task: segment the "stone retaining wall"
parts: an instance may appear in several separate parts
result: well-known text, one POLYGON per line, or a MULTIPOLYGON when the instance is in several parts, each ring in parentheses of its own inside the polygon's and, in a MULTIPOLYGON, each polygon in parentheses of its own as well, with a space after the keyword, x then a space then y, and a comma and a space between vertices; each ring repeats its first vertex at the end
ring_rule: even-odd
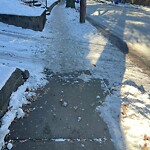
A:
POLYGON ((42 31, 44 27, 46 20, 46 11, 45 11, 40 15, 42 16, 24 16, 14 15, 4 14, 0 14, 0 22, 6 23, 12 25, 13 25, 24 28, 29 29, 31 29, 37 31, 42 31))

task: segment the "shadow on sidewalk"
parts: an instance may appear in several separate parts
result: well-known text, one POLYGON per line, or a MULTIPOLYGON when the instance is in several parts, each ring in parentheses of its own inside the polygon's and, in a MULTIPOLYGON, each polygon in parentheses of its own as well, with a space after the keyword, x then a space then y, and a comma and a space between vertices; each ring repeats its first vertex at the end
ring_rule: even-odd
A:
MULTIPOLYGON (((95 65, 98 67, 103 68, 103 73, 106 74, 102 77, 110 82, 105 86, 107 93, 108 91, 108 95, 106 98, 106 102, 104 102, 104 108, 97 108, 104 120, 107 124, 109 128, 109 130, 112 136, 117 149, 126 149, 126 140, 122 131, 121 123, 121 119, 122 111, 121 113, 122 102, 120 97, 120 99, 118 98, 120 94, 120 89, 117 90, 117 94, 115 91, 111 90, 114 87, 121 87, 123 81, 124 75, 126 68, 126 53, 127 55, 129 50, 127 44, 124 42, 119 38, 111 33, 111 30, 116 29, 117 30, 118 25, 120 21, 121 21, 122 25, 123 25, 122 28, 125 29, 125 22, 126 20, 119 20, 122 17, 118 17, 118 19, 113 21, 114 22, 113 29, 109 30, 107 27, 101 25, 93 19, 90 19, 95 16, 89 17, 87 15, 87 20, 96 27, 101 34, 105 36, 108 40, 108 42, 105 46, 95 65), (109 43, 110 42, 113 44, 111 47, 109 43), (118 50, 113 46, 114 44, 118 49, 118 50), (115 101, 119 101, 120 102, 115 102, 115 101)), ((90 13, 92 14, 96 11, 98 11, 98 15, 105 15, 105 12, 106 14, 108 10, 102 10, 102 13, 101 10, 101 5, 96 5, 98 6, 92 8, 93 12, 90 13), (94 8, 98 8, 97 10, 95 9, 94 11, 94 8)), ((123 12, 119 14, 121 15, 125 15, 127 13, 123 12)), ((91 9, 92 5, 88 5, 89 9, 91 9)), ((124 30, 121 34, 122 38, 124 30)))
MULTIPOLYGON (((128 141, 127 136, 125 138, 124 132, 122 129, 122 116, 126 114, 126 112, 123 112, 123 109, 129 107, 125 105, 127 104, 126 103, 133 105, 132 108, 135 108, 135 110, 139 110, 140 114, 145 117, 147 118, 147 115, 146 115, 140 111, 141 108, 136 107, 134 103, 132 100, 127 98, 128 97, 122 96, 122 84, 126 86, 128 85, 124 80, 124 76, 126 69, 126 54, 128 54, 129 50, 129 49, 126 43, 122 40, 120 40, 124 38, 124 33, 126 32, 127 22, 128 21, 132 22, 133 21, 135 23, 139 21, 136 17, 130 16, 132 14, 137 13, 137 11, 127 12, 127 9, 117 7, 119 8, 116 9, 120 9, 119 13, 118 13, 118 17, 113 16, 114 13, 117 13, 115 10, 106 8, 105 10, 105 7, 100 7, 104 4, 98 4, 94 6, 92 5, 87 6, 91 10, 90 15, 92 16, 87 16, 87 20, 92 24, 114 45, 121 51, 124 53, 120 54, 119 55, 120 52, 113 49, 113 46, 111 50, 110 51, 109 43, 106 43, 106 45, 102 53, 97 61, 98 63, 94 65, 96 65, 103 68, 109 73, 108 77, 109 83, 111 82, 113 83, 108 85, 108 88, 112 89, 116 89, 114 90, 110 91, 108 96, 106 98, 104 104, 104 108, 100 109, 98 107, 98 112, 99 110, 100 114, 104 119, 108 126, 110 130, 110 132, 118 149, 125 149, 130 147, 129 145, 130 141, 128 141), (105 15, 107 16, 106 12, 107 13, 111 15, 108 17, 113 17, 111 18, 107 18, 112 22, 111 27, 108 28, 100 23, 104 19, 100 20, 101 18, 102 17, 97 18, 97 16, 105 15), (116 31, 119 30, 119 39, 118 37, 114 35, 112 31, 116 31), (107 65, 106 61, 104 65, 103 60, 108 60, 108 64, 107 65), (114 60, 114 64, 113 62, 112 65, 110 60, 114 60), (117 28, 121 25, 121 29, 117 28)), ((134 82, 130 80, 128 84, 141 92, 145 91, 143 87, 137 86, 134 82)), ((133 35, 130 33, 127 38, 130 40, 136 41, 138 36, 137 37, 138 33, 133 35)), ((146 29, 148 24, 144 23, 144 21, 141 13, 141 22, 143 22, 143 26, 142 27, 146 29)), ((134 31, 135 28, 139 26, 140 28, 140 25, 136 24, 132 27, 130 32, 134 31)), ((138 98, 137 102, 141 103, 142 101, 138 98)), ((149 38, 149 35, 143 35, 147 38, 149 38)), ((139 31, 139 35, 142 37, 143 36, 139 31)), ((149 44, 146 39, 147 45, 149 44)), ((143 108, 145 109, 149 112, 145 107, 143 108)), ((104 78, 108 76, 106 74, 106 76, 104 78)), ((130 91, 126 91, 129 92, 130 94, 130 91)))

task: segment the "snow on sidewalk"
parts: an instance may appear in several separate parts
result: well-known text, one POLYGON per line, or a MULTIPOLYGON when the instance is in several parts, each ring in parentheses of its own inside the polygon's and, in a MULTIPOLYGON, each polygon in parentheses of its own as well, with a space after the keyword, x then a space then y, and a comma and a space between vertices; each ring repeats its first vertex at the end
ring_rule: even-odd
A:
MULTIPOLYGON (((60 65, 55 56, 57 53, 57 49, 51 44, 55 39, 57 35, 61 35, 64 39, 73 40, 78 43, 79 49, 71 49, 75 54, 74 59, 78 60, 78 64, 84 64, 79 67, 79 69, 91 70, 92 75, 87 75, 80 77, 87 82, 92 78, 108 79, 109 84, 104 87, 105 90, 110 92, 102 106, 95 108, 100 114, 108 125, 112 138, 118 150, 126 150, 141 149, 146 141, 149 148, 150 144, 148 140, 143 141, 144 135, 150 136, 150 123, 149 119, 150 107, 150 77, 147 75, 133 63, 124 54, 111 44, 91 25, 87 22, 84 24, 79 24, 79 14, 73 9, 66 9, 64 5, 59 7, 63 13, 65 17, 63 20, 66 26, 66 28, 70 33, 71 37, 67 37, 63 35, 59 31, 55 32, 55 26, 51 26, 52 22, 54 24, 56 20, 52 20, 54 14, 53 13, 48 18, 45 28, 43 32, 37 32, 16 27, 0 23, 0 64, 10 67, 16 67, 29 70, 31 75, 25 84, 18 89, 18 91, 12 94, 9 106, 9 110, 2 119, 2 125, 0 129, 0 149, 5 144, 4 139, 9 132, 9 127, 11 123, 16 117, 20 118, 24 116, 24 112, 22 110, 22 105, 29 103, 26 99, 26 97, 35 96, 35 93, 31 91, 25 92, 27 88, 30 89, 35 89, 46 84, 45 75, 42 73, 45 66, 45 62, 49 60, 49 67, 51 67, 52 71, 59 71, 59 65, 60 65), (46 57, 47 53, 46 53, 49 49, 49 58, 46 57), (82 52, 78 50, 82 48, 82 52)), ((13 147, 8 142, 8 146, 13 147)), ((75 66, 71 67, 75 69, 75 66)))
POLYGON ((143 70, 134 64, 130 59, 115 48, 103 37, 99 33, 95 32, 95 29, 90 29, 90 24, 84 31, 84 25, 80 26, 77 22, 78 22, 78 14, 74 13, 75 14, 70 13, 67 18, 70 22, 70 28, 74 26, 74 30, 70 31, 75 38, 73 38, 81 42, 88 41, 89 45, 89 52, 86 58, 96 67, 92 71, 92 77, 87 75, 86 74, 84 78, 86 82, 88 78, 101 78, 109 80, 109 85, 104 88, 106 91, 110 90, 110 94, 113 90, 113 93, 107 96, 105 101, 102 106, 95 109, 100 112, 100 116, 105 120, 108 126, 114 142, 118 150, 125 150, 142 149, 146 142, 149 148, 150 144, 148 140, 144 141, 144 136, 146 135, 150 138, 150 123, 149 119, 150 111, 150 77, 142 71, 143 70), (104 46, 101 45, 104 44, 104 46))

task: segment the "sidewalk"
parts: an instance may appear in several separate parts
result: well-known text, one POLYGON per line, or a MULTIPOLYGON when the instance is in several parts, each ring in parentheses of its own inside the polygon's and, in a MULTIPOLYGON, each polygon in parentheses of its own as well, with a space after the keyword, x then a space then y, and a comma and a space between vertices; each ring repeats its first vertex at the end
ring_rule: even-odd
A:
POLYGON ((31 111, 28 117, 13 123, 10 129, 11 130, 9 138, 13 143, 13 150, 28 150, 26 149, 34 150, 32 149, 41 150, 50 150, 48 149, 57 150, 72 150, 70 149, 80 150, 84 149, 89 150, 109 149, 114 150, 114 146, 111 140, 107 126, 95 110, 96 106, 100 105, 103 102, 104 98, 103 90, 100 88, 101 84, 101 80, 95 80, 93 79, 88 82, 85 82, 78 78, 82 74, 87 73, 83 71, 79 72, 75 72, 68 74, 50 74, 49 83, 43 89, 38 91, 38 97, 34 103, 30 107, 25 109, 25 111, 31 111))
MULTIPOLYGON (((88 44, 83 41, 77 42, 74 36, 69 30, 65 20, 65 15, 63 9, 65 9, 63 3, 61 3, 52 10, 53 15, 47 21, 53 20, 49 27, 45 27, 55 34, 52 40, 51 38, 49 47, 46 52, 46 61, 45 61, 47 69, 46 70, 49 82, 43 89, 37 91, 37 97, 36 101, 32 103, 32 105, 24 109, 25 113, 31 111, 28 117, 16 121, 11 125, 10 130, 10 135, 8 138, 8 142, 10 142, 14 145, 12 149, 17 150, 28 150, 26 149, 34 150, 32 149, 41 150, 50 150, 48 149, 57 150, 61 149, 64 150, 69 150, 73 149, 77 150, 84 149, 88 150, 111 149, 111 150, 115 149, 109 133, 108 127, 104 121, 99 117, 99 113, 95 110, 97 106, 101 105, 104 100, 105 95, 102 90, 101 86, 104 86, 101 79, 87 79, 88 82, 84 81, 87 78, 91 76, 91 71, 86 69, 95 67, 82 57, 86 57, 82 53, 83 48, 88 50, 88 44), (53 63, 57 63, 57 65, 55 64, 53 69, 53 63), (53 57, 51 54, 54 52, 53 57), (50 58, 54 57, 54 59, 50 58), (52 68, 52 72, 50 72, 52 68)), ((30 101, 34 101, 32 98, 30 101)))

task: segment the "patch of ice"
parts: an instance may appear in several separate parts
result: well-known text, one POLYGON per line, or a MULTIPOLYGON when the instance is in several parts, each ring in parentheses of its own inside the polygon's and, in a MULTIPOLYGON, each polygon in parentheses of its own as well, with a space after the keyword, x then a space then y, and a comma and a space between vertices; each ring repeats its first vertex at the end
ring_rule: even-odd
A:
POLYGON ((68 105, 68 103, 64 101, 62 104, 62 106, 67 107, 68 105))
POLYGON ((78 117, 78 122, 79 122, 83 119, 81 117, 78 117))
POLYGON ((61 138, 59 139, 54 139, 55 142, 65 142, 67 140, 62 138, 61 140, 61 138))
POLYGON ((89 75, 83 74, 78 77, 78 78, 86 82, 90 81, 92 77, 89 75))
POLYGON ((97 138, 99 139, 95 138, 94 141, 101 143, 102 143, 102 138, 97 138))
POLYGON ((72 139, 68 139, 61 138, 57 139, 52 139, 52 141, 59 142, 71 141, 70 140, 72 139))
POLYGON ((100 99, 100 96, 98 95, 95 97, 98 99, 100 99))
POLYGON ((10 150, 13 148, 13 144, 12 143, 8 143, 7 145, 7 149, 10 150))
POLYGON ((21 108, 18 108, 17 114, 17 118, 23 118, 25 114, 21 108))
POLYGON ((78 106, 74 106, 74 109, 77 110, 78 108, 78 106))

